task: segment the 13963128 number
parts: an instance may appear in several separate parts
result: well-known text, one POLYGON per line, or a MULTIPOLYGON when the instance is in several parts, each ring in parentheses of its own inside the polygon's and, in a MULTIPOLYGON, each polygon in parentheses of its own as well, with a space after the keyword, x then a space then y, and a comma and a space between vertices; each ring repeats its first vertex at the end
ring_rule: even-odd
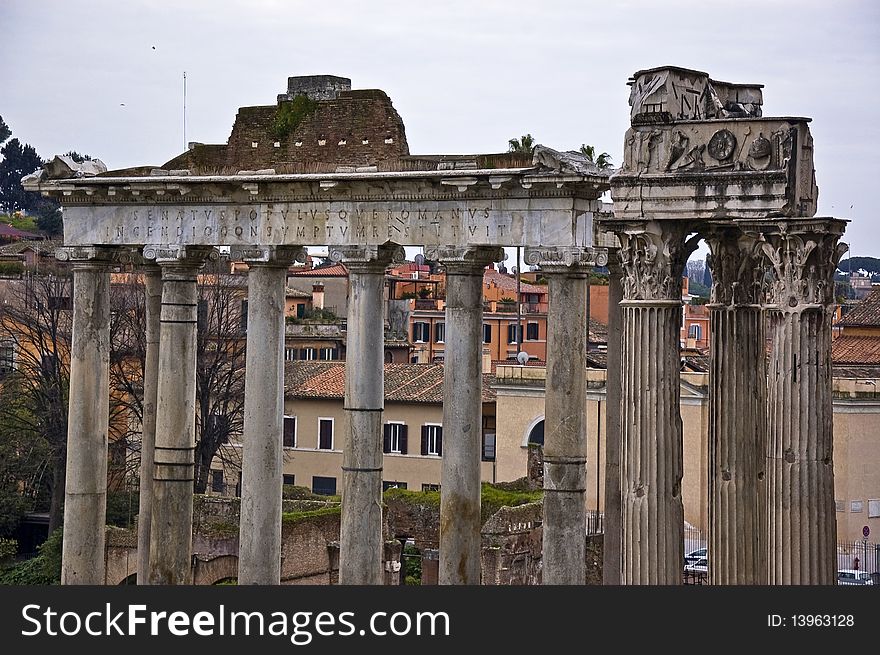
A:
POLYGON ((851 614, 795 614, 790 616, 791 626, 794 627, 852 627, 854 624, 854 616, 851 614))

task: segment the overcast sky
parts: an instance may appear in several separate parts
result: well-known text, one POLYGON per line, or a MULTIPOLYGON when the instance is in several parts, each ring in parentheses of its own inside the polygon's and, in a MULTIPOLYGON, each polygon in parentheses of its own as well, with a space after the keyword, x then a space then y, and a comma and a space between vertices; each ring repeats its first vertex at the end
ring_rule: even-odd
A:
POLYGON ((505 151, 508 139, 529 132, 541 143, 570 150, 588 142, 620 162, 628 115, 626 80, 635 70, 668 64, 699 69, 722 81, 764 83, 764 116, 812 116, 820 214, 853 219, 846 236, 854 254, 880 256, 880 222, 872 196, 880 180, 880 84, 880 3, 871 1, 747 0, 720 2, 681 0, 646 1, 394 1, 198 0, 182 2, 151 0, 0 0, 0 113, 18 138, 33 145, 43 158, 72 149, 100 158, 112 168, 163 163, 183 150, 183 72, 187 77, 187 141, 225 143, 239 106, 274 103, 290 75, 333 74, 352 78, 353 88, 380 88, 388 93, 405 122, 411 153, 465 153, 505 151))

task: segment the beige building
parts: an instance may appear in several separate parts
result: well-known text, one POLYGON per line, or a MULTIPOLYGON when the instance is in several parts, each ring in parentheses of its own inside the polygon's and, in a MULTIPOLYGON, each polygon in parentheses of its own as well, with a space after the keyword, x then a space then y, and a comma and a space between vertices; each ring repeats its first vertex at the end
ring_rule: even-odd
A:
MULTIPOLYGON (((868 526, 872 536, 880 533, 880 396, 873 392, 880 379, 834 377, 834 460, 835 492, 839 541, 861 540, 863 526, 868 526)), ((515 479, 526 474, 527 446, 529 439, 543 436, 545 369, 540 367, 499 366, 496 372, 497 450, 497 473, 499 481, 515 479)), ((683 429, 683 470, 682 491, 686 521, 705 533, 708 526, 708 377, 706 373, 683 373, 681 377, 681 413, 683 429)), ((605 370, 589 369, 588 374, 587 425, 588 439, 587 472, 587 506, 602 510, 604 501, 605 413, 605 370)))

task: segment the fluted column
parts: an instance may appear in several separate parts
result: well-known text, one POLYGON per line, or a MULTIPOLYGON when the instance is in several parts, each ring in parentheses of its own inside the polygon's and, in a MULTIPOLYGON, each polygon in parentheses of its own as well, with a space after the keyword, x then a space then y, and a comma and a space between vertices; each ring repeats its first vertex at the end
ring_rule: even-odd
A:
POLYGON ((613 227, 621 242, 620 255, 624 278, 622 361, 627 363, 622 375, 621 493, 622 542, 621 540, 622 584, 680 584, 682 580, 683 545, 683 507, 681 495, 682 461, 682 432, 680 412, 680 375, 681 276, 688 256, 696 246, 696 240, 686 241, 688 225, 678 221, 629 221, 613 227))
POLYGON ((382 498, 382 471, 383 467, 382 420, 384 405, 384 271, 392 260, 403 258, 403 249, 393 245, 381 246, 350 246, 337 249, 330 253, 333 259, 344 263, 349 272, 349 282, 345 390, 345 413, 347 426, 343 458, 343 481, 339 583, 383 585, 382 498))
POLYGON ((162 269, 162 288, 159 343, 153 503, 152 504, 149 584, 191 584, 191 569, 195 427, 197 296, 197 274, 213 249, 192 247, 147 247, 143 250, 145 259, 155 259, 162 269))
POLYGON ((712 584, 766 584, 767 580, 765 471, 766 429, 765 399, 766 393, 765 344, 763 320, 760 302, 764 263, 758 239, 741 233, 738 229, 723 228, 707 232, 706 238, 712 253, 708 259, 713 281, 709 306, 711 339, 710 344, 708 453, 709 517, 709 577, 712 584))
POLYGON ((446 347, 444 353, 443 447, 441 473, 440 551, 439 584, 480 584, 480 540, 481 518, 480 456, 482 423, 482 289, 483 271, 490 262, 503 260, 503 249, 492 247, 449 247, 429 248, 426 256, 445 265, 447 278, 446 331, 446 347))
POLYGON ((72 262, 73 276, 73 310, 69 398, 63 544, 62 551, 61 584, 104 584, 104 567, 108 432, 109 422, 109 392, 110 256, 107 251, 94 248, 63 248, 55 255, 58 259, 72 262))
POLYGON ((288 266, 296 258, 305 259, 304 249, 292 247, 274 247, 233 251, 233 259, 241 259, 249 264, 246 369, 242 447, 242 474, 238 582, 242 584, 280 585, 281 561, 281 528, 283 467, 282 450, 284 403, 284 365, 285 289, 288 266))
POLYGON ((771 342, 769 366, 768 417, 769 554, 770 562, 769 580, 771 584, 836 584, 836 519, 834 498, 832 417, 831 316, 834 300, 834 271, 846 246, 838 241, 843 232, 845 222, 837 219, 790 219, 764 228, 764 253, 772 265, 773 279, 769 287, 768 302, 771 342))
POLYGON ((589 326, 589 272, 598 257, 601 265, 607 261, 607 252, 576 248, 526 249, 525 259, 527 264, 538 264, 549 282, 549 305, 547 323, 547 375, 545 403, 544 482, 543 515, 543 584, 586 584, 586 506, 585 502, 587 446, 586 425, 586 356, 589 326))
POLYGON ((621 583, 621 491, 620 482, 621 424, 622 409, 621 400, 621 350, 622 314, 620 305, 623 295, 618 249, 609 249, 608 262, 609 277, 608 306, 609 313, 606 367, 606 417, 605 482, 603 557, 603 585, 617 585, 621 583))
POLYGON ((152 515, 157 389, 158 383, 158 362, 162 285, 160 268, 154 265, 145 267, 143 271, 145 298, 145 347, 144 386, 140 470, 138 518, 137 584, 142 585, 148 584, 151 524, 152 515))

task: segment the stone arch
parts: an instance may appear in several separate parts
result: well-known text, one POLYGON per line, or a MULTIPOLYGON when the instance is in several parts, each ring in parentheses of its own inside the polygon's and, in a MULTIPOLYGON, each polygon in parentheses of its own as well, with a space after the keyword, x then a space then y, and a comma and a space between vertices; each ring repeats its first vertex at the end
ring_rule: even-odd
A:
POLYGON ((136 579, 137 567, 137 552, 135 548, 115 547, 106 547, 105 556, 105 577, 104 584, 111 586, 127 584, 130 577, 136 579))
POLYGON ((543 414, 534 418, 525 429, 521 445, 523 448, 528 447, 529 443, 538 443, 543 445, 544 441, 544 415, 543 414), (540 441, 530 441, 532 437, 532 433, 538 428, 540 435, 540 441))
POLYGON ((194 559, 193 578, 193 584, 198 585, 213 585, 219 582, 238 577, 238 556, 234 555, 223 555, 206 560, 199 558, 194 559))

